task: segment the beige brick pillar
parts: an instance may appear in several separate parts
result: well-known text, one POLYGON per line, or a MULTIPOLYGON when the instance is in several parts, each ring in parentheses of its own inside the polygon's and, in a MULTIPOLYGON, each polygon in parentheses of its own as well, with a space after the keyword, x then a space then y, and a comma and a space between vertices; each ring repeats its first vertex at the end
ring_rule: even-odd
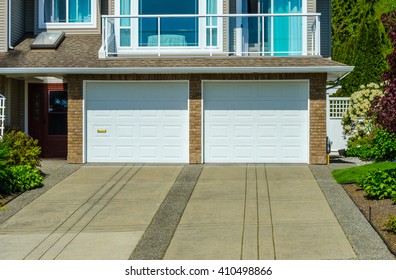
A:
POLYGON ((189 95, 190 97, 189 104, 190 116, 189 152, 189 163, 202 163, 202 145, 201 141, 202 129, 202 98, 201 79, 199 75, 192 75, 190 79, 190 91, 189 95))
POLYGON ((68 76, 68 144, 68 153, 67 157, 68 163, 82 163, 83 161, 83 98, 83 77, 75 75, 68 76))
POLYGON ((327 164, 326 143, 326 85, 326 74, 312 74, 310 81, 310 157, 309 164, 327 164))

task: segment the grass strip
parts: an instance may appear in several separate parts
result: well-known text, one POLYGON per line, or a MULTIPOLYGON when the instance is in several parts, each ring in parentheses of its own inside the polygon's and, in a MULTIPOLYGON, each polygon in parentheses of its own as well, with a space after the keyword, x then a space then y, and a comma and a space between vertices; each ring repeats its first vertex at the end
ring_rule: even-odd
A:
POLYGON ((331 173, 335 179, 339 184, 356 183, 358 179, 359 178, 364 175, 365 175, 369 172, 375 170, 385 170, 389 169, 396 168, 396 163, 394 162, 377 162, 379 163, 374 163, 350 168, 335 170, 331 173))

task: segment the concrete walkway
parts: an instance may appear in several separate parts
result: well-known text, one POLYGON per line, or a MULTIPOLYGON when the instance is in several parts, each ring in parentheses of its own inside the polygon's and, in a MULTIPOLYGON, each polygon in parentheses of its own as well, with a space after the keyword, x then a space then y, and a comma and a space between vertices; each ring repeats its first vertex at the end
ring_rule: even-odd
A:
POLYGON ((180 259, 354 259, 358 257, 331 209, 308 165, 249 165, 221 165, 153 166, 149 165, 99 166, 87 165, 83 166, 0 225, 0 259, 180 259))

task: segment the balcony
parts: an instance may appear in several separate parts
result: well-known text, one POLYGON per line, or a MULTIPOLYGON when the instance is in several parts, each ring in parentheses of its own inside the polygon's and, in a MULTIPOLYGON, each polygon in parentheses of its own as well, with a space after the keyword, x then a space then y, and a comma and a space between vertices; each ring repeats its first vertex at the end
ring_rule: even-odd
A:
POLYGON ((102 16, 102 45, 99 51, 99 58, 124 57, 181 56, 191 57, 214 56, 316 56, 320 55, 320 14, 315 13, 305 14, 234 14, 212 15, 163 15, 115 16, 111 15, 102 16))

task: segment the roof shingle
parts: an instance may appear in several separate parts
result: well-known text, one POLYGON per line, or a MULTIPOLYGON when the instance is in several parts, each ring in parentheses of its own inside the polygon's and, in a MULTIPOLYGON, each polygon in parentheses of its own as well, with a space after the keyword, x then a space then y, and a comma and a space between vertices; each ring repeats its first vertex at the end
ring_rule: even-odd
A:
POLYGON ((210 57, 197 57, 193 58, 185 57, 148 57, 123 58, 119 57, 102 59, 98 59, 98 52, 101 46, 101 35, 67 35, 65 39, 58 49, 53 51, 38 51, 30 49, 30 45, 35 38, 26 38, 12 50, 7 53, 0 54, 0 68, 107 68, 124 68, 135 67, 139 68, 152 67, 184 67, 188 68, 195 67, 203 67, 207 68, 214 67, 303 67, 323 66, 330 67, 345 66, 345 65, 331 60, 320 57, 239 57, 232 56, 210 57))

